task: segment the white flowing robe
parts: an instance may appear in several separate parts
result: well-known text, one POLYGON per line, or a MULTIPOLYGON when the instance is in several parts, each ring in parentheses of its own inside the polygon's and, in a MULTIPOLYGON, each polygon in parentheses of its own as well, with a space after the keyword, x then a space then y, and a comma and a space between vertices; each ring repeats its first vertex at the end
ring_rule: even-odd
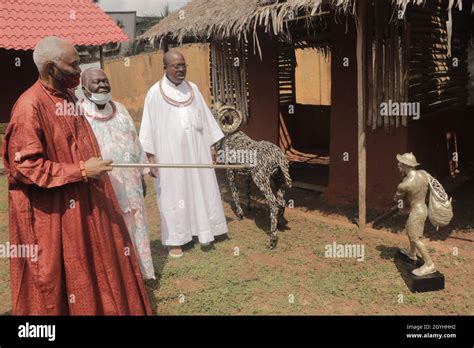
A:
MULTIPOLYGON (((157 199, 162 221, 162 244, 168 246, 181 246, 191 241, 193 236, 197 236, 201 244, 212 242, 215 236, 227 233, 227 226, 218 185, 214 169, 182 168, 160 168, 154 185, 157 195, 157 199)), ((194 100, 191 105, 184 107, 176 107, 166 102, 161 95, 159 81, 151 88, 146 96, 139 138, 145 151, 156 156, 157 163, 212 164, 210 147, 224 136, 203 98, 196 85, 191 83, 195 96, 194 100)), ((187 101, 190 96, 189 86, 184 82, 176 87, 165 75, 162 80, 165 95, 177 101, 187 101)))

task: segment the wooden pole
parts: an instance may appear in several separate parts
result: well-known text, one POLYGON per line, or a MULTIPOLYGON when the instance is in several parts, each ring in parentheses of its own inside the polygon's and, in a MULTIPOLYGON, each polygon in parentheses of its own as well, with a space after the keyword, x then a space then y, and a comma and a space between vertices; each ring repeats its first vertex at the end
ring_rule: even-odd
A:
POLYGON ((105 63, 104 56, 103 47, 101 44, 99 47, 100 61, 100 65, 101 69, 104 69, 105 67, 105 63))
POLYGON ((111 164, 110 166, 113 168, 200 168, 223 169, 249 169, 254 167, 252 165, 236 164, 238 165, 218 164, 193 164, 171 163, 149 164, 122 163, 117 164, 111 164))
POLYGON ((164 54, 165 53, 169 51, 169 42, 167 38, 165 37, 162 42, 164 54))
POLYGON ((366 49, 367 42, 366 38, 367 34, 366 27, 367 23, 366 19, 367 11, 367 5, 368 1, 357 1, 356 6, 357 49, 357 64, 358 86, 357 85, 358 96, 358 165, 359 209, 359 238, 361 237, 366 225, 366 146, 365 123, 366 101, 365 97, 366 91, 366 49))

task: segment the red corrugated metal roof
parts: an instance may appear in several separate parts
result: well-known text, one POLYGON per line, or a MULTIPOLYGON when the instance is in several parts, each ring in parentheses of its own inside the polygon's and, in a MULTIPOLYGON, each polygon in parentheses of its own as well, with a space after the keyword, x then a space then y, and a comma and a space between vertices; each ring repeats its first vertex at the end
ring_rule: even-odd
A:
POLYGON ((99 45, 114 42, 129 41, 128 37, 102 9, 88 0, 0 0, 0 48, 23 50, 33 49, 38 41, 44 37, 52 35, 65 39, 75 45, 99 45))

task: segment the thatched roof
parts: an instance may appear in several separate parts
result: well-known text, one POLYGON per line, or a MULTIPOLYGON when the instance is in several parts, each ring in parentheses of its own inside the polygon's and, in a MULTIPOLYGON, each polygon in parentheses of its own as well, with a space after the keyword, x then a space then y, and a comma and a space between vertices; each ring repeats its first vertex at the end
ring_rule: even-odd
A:
POLYGON ((172 13, 142 35, 138 39, 159 40, 166 37, 172 41, 180 43, 185 39, 200 41, 205 41, 211 38, 221 40, 233 37, 246 39, 248 35, 253 33, 258 26, 265 26, 267 30, 271 30, 274 34, 278 34, 285 30, 285 20, 290 14, 304 13, 308 15, 316 15, 321 12, 321 3, 339 2, 341 6, 350 2, 349 0, 290 0, 283 2, 279 2, 265 6, 259 5, 260 0, 193 0, 183 8, 172 13))
MULTIPOLYGON (((192 0, 185 7, 173 12, 138 38, 141 40, 145 39, 153 42, 166 38, 174 42, 180 43, 184 40, 201 41, 206 41, 210 39, 223 40, 234 38, 247 40, 249 35, 255 36, 258 27, 264 27, 267 32, 271 32, 276 35, 283 33, 287 28, 287 20, 291 15, 307 17, 322 14, 323 5, 329 5, 337 11, 353 12, 355 0, 236 0, 192 0), (261 3, 269 3, 267 6, 261 3)), ((427 0, 392 0, 401 10, 405 11, 408 4, 424 5, 427 0)), ((460 0, 449 0, 459 6, 460 0)))

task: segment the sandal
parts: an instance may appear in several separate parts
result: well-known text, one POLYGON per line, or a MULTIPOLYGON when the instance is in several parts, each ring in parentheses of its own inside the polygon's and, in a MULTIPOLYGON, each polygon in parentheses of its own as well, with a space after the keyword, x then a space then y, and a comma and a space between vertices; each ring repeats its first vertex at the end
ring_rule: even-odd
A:
POLYGON ((174 259, 181 258, 184 254, 181 250, 181 253, 177 254, 176 253, 172 253, 171 249, 169 252, 169 256, 172 258, 176 258, 174 259))

